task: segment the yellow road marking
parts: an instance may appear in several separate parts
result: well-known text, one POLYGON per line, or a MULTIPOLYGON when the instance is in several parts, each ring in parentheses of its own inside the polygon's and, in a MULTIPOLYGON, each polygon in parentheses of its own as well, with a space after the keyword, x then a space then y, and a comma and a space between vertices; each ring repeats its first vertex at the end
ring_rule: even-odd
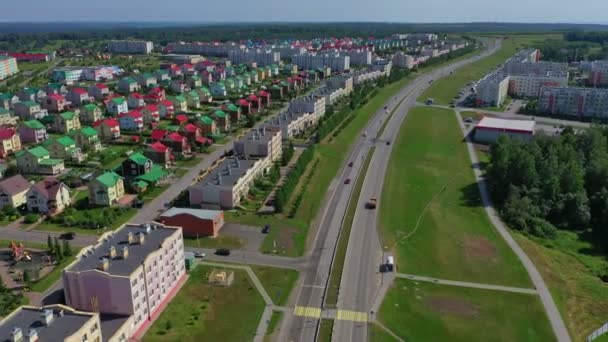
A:
POLYGON ((338 320, 352 321, 359 322, 367 322, 368 318, 367 313, 347 310, 338 310, 336 318, 338 320))
POLYGON ((296 306, 294 310, 294 315, 297 316, 303 316, 307 317, 320 318, 321 316, 321 308, 296 306))

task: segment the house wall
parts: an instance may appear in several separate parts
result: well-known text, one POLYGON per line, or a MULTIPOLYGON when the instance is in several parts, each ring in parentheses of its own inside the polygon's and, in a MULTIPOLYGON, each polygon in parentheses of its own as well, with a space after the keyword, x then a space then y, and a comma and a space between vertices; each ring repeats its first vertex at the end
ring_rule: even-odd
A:
POLYGON ((181 227, 184 236, 192 237, 203 236, 211 236, 215 237, 224 224, 224 215, 221 211, 214 219, 201 219, 195 216, 185 213, 167 217, 161 215, 160 222, 167 225, 181 227))
POLYGON ((89 270, 81 272, 64 271, 63 278, 64 292, 67 305, 79 310, 105 313, 129 315, 133 314, 133 306, 131 289, 131 285, 129 277, 119 276, 114 276, 99 270, 89 270))

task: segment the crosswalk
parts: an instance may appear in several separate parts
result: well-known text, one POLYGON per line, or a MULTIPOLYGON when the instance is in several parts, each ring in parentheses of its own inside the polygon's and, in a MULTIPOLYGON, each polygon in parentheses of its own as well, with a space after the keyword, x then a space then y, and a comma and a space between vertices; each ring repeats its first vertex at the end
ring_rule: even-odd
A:
MULTIPOLYGON (((368 315, 366 312, 362 312, 347 310, 336 310, 335 313, 335 319, 337 320, 357 322, 364 322, 364 323, 368 321, 368 315)), ((313 307, 296 306, 294 309, 294 314, 295 316, 315 318, 319 319, 322 315, 322 309, 313 307)), ((327 318, 327 313, 323 314, 323 318, 327 318)))

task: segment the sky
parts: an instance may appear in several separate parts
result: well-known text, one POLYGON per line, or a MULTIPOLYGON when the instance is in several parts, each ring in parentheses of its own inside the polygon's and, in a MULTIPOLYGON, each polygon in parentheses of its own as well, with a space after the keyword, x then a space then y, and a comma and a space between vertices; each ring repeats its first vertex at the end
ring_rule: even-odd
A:
POLYGON ((35 21, 39 22, 58 21, 62 22, 71 21, 131 21, 135 22, 148 21, 228 22, 307 21, 355 21, 410 22, 478 22, 582 23, 608 23, 608 0, 391 0, 229 0, 225 1, 209 0, 1 0, 2 4, 0 14, 0 21, 35 21))

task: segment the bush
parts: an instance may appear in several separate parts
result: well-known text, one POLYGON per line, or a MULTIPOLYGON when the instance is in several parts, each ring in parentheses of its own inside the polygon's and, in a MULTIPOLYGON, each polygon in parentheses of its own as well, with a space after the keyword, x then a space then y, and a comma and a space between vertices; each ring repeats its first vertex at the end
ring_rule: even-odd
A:
POLYGON ((30 213, 25 216, 24 222, 29 224, 34 223, 38 221, 40 217, 38 214, 30 213))

